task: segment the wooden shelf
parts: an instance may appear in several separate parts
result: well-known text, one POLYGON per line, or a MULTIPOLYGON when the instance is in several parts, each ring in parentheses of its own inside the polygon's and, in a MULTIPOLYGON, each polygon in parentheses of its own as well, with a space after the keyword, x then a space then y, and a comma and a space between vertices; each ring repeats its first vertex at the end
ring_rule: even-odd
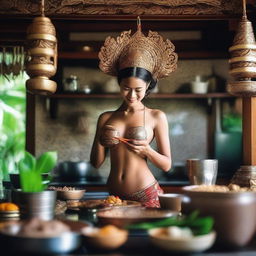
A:
MULTIPOLYGON (((224 59, 228 58, 228 52, 214 51, 184 51, 182 52, 177 52, 179 59, 215 59, 219 58, 224 59)), ((58 54, 58 58, 61 59, 71 59, 75 60, 90 59, 98 59, 98 52, 61 52, 58 54)))
MULTIPOLYGON (((175 98, 173 99, 192 98, 190 99, 197 98, 229 98, 236 97, 227 93, 211 93, 203 94, 183 93, 153 93, 149 95, 149 98, 162 99, 168 99, 175 98)), ((120 94, 93 94, 73 93, 58 93, 48 96, 51 98, 71 98, 76 99, 83 98, 87 98, 91 99, 98 98, 105 99, 103 98, 110 99, 120 98, 120 94)))

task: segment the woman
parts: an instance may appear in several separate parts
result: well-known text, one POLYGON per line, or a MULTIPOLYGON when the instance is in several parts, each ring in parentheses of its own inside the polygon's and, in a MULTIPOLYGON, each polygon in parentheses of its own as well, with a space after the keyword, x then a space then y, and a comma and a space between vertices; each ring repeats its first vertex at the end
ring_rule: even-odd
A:
POLYGON ((147 108, 142 102, 143 98, 155 87, 157 79, 165 76, 171 72, 176 68, 177 56, 174 52, 174 46, 170 41, 164 42, 160 36, 155 34, 152 36, 145 37, 141 32, 139 23, 137 32, 131 37, 129 32, 123 32, 119 38, 115 41, 111 38, 107 38, 104 47, 103 46, 99 55, 101 61, 99 66, 106 74, 117 75, 120 88, 120 92, 123 102, 117 110, 103 113, 98 120, 97 128, 91 153, 91 164, 97 168, 100 167, 105 159, 106 153, 106 148, 110 149, 111 168, 107 183, 110 193, 118 196, 123 199, 140 201, 144 206, 153 207, 159 207, 158 195, 162 190, 155 179, 148 166, 146 161, 150 161, 156 166, 164 171, 168 171, 171 167, 171 156, 169 140, 169 132, 167 119, 164 113, 160 110, 147 108), (157 146, 157 151, 150 146, 150 142, 155 138, 157 146), (168 61, 164 61, 165 55, 172 56, 168 61), (155 54, 156 50, 160 45, 160 53, 155 54), (154 51, 153 55, 148 53, 150 50, 154 51), (162 64, 155 64, 160 59, 162 64), (168 51, 163 51, 163 49, 168 49, 168 51), (159 44, 159 38, 162 44, 159 44))

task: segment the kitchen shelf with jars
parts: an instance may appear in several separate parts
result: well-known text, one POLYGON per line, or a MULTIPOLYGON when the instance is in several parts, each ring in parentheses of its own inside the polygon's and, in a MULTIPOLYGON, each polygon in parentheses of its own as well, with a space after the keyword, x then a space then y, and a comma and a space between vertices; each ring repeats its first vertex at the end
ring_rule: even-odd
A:
MULTIPOLYGON (((111 93, 91 94, 72 92, 61 92, 63 93, 58 93, 48 96, 50 104, 50 108, 49 109, 51 118, 57 118, 58 100, 63 99, 114 99, 118 99, 120 98, 120 94, 116 93, 111 93)), ((208 103, 208 105, 210 105, 212 101, 212 99, 216 99, 220 98, 225 99, 231 98, 235 98, 235 96, 229 94, 224 92, 218 92, 214 93, 152 93, 147 97, 154 99, 206 99, 208 103)))
MULTIPOLYGON (((92 100, 97 99, 119 99, 120 95, 118 92, 118 85, 112 81, 105 82, 104 91, 101 85, 88 82, 86 83, 80 81, 86 72, 86 78, 91 77, 100 76, 95 69, 98 65, 98 60, 93 59, 88 65, 88 61, 83 60, 83 63, 76 63, 76 65, 72 67, 72 71, 66 72, 65 67, 65 61, 62 65, 64 64, 57 74, 55 80, 60 82, 56 94, 48 95, 50 116, 53 118, 57 118, 58 102, 63 99, 77 100, 82 99, 88 99, 92 100), (93 68, 94 71, 84 68, 89 65, 93 68), (80 65, 84 63, 84 67, 80 65), (75 75, 69 75, 71 74, 77 74, 75 75)), ((223 91, 225 86, 225 79, 219 80, 218 76, 213 75, 214 73, 205 80, 200 75, 196 76, 194 81, 186 84, 186 86, 180 86, 181 90, 179 89, 172 93, 162 92, 152 92, 148 97, 155 100, 162 99, 172 99, 177 100, 181 99, 194 100, 201 100, 207 103, 206 105, 210 106, 214 99, 220 98, 230 100, 235 97, 223 91)))
MULTIPOLYGON (((205 94, 197 93, 153 93, 149 96, 150 98, 161 99, 182 99, 187 98, 185 99, 210 98, 234 98, 234 96, 227 93, 217 92, 215 93, 203 93, 205 94)), ((92 98, 103 98, 107 99, 107 98, 111 99, 120 98, 120 95, 117 93, 94 94, 76 93, 57 93, 50 96, 48 96, 52 99, 69 98, 71 99, 88 98, 94 99, 92 98)))

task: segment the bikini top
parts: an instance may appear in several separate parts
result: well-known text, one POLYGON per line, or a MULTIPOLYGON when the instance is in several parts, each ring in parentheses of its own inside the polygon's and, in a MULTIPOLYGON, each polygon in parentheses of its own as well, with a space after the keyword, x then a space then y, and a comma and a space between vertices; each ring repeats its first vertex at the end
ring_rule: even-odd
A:
POLYGON ((105 147, 112 147, 120 143, 120 140, 125 139, 130 139, 143 140, 147 139, 147 133, 145 127, 145 108, 144 106, 143 121, 144 122, 143 126, 129 127, 126 132, 126 138, 122 138, 120 137, 120 133, 114 126, 107 124, 103 127, 101 132, 100 139, 100 143, 105 147))

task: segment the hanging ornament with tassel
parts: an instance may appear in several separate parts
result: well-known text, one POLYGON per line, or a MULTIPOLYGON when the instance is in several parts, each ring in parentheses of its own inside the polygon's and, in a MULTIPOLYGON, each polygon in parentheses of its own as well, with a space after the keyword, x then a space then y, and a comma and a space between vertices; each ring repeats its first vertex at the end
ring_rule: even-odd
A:
POLYGON ((30 78, 26 82, 26 87, 28 92, 35 94, 39 94, 48 95, 56 92, 57 86, 56 82, 49 79, 51 77, 55 75, 57 68, 57 41, 55 28, 49 18, 45 17, 44 10, 44 0, 41 0, 41 16, 34 18, 32 24, 28 27, 27 31, 26 44, 26 51, 27 53, 25 67, 26 67, 26 71, 30 78))

